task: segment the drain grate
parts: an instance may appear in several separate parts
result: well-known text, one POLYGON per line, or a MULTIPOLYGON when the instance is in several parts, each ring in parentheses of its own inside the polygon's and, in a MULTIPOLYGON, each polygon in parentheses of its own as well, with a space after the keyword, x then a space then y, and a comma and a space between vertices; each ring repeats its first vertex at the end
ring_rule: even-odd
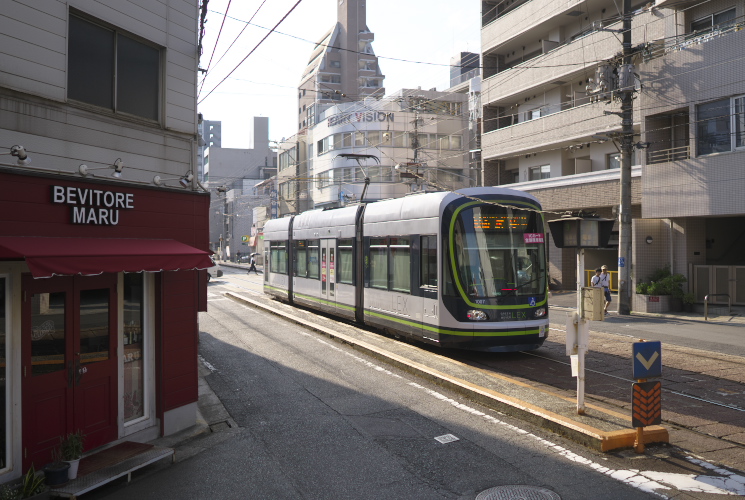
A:
POLYGON ((560 496, 554 492, 545 488, 523 485, 505 485, 491 488, 482 492, 477 495, 476 500, 561 500, 560 496))

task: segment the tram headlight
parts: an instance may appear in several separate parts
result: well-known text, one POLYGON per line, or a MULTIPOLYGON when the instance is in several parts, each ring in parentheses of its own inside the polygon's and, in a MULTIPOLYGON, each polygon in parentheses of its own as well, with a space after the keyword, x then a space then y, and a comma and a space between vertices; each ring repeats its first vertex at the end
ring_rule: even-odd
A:
POLYGON ((483 311, 474 309, 475 310, 468 310, 467 313, 467 318, 472 321, 486 321, 488 318, 487 314, 483 311))
POLYGON ((536 309, 534 312, 534 317, 539 318, 543 317, 546 315, 547 311, 545 307, 543 307, 536 309))

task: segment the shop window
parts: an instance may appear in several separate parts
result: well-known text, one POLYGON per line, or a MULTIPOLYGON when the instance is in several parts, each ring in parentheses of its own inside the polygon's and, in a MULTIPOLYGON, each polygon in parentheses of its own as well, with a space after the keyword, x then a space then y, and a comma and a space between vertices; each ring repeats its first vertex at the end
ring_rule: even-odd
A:
POLYGON ((7 423, 7 398, 8 394, 7 387, 8 376, 7 349, 7 341, 10 321, 9 314, 9 301, 10 295, 7 290, 8 285, 8 281, 5 277, 0 277, 0 371, 0 411, 0 434, 2 446, 0 446, 0 469, 5 469, 7 466, 7 450, 8 436, 6 435, 7 423))
POLYGON ((354 284, 353 255, 353 239, 341 239, 338 243, 338 257, 339 263, 338 276, 337 278, 339 283, 344 284, 354 284))
POLYGON ((124 280, 123 342, 124 346, 123 367, 124 379, 123 405, 124 411, 124 422, 127 423, 145 416, 145 353, 144 330, 144 273, 124 273, 124 280))
POLYGON ((69 99, 157 121, 160 115, 160 49, 124 34, 115 29, 107 28, 71 14, 69 18, 68 59, 67 83, 69 99))

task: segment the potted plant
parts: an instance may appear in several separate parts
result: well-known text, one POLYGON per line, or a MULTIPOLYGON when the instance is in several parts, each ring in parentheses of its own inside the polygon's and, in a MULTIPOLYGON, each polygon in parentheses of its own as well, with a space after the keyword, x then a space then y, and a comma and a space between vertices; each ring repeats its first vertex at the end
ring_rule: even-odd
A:
POLYGON ((70 467, 68 473, 68 479, 76 479, 79 463, 82 456, 84 447, 83 444, 85 435, 79 430, 73 433, 69 433, 66 437, 61 438, 60 447, 61 457, 62 461, 69 463, 70 467))
POLYGON ((44 483, 44 475, 36 471, 33 464, 22 478, 20 484, 12 485, 4 485, 0 491, 0 500, 13 500, 28 499, 41 500, 49 497, 49 492, 47 487, 44 483))
POLYGON ((53 487, 62 485, 68 482, 68 472, 70 467, 69 463, 63 461, 61 452, 59 448, 54 448, 52 451, 53 462, 44 467, 45 482, 48 486, 53 487))

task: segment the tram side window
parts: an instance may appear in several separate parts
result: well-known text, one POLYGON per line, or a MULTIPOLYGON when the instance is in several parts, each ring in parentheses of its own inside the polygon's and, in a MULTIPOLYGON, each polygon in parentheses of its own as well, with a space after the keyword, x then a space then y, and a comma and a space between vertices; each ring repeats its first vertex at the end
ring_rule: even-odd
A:
POLYGON ((421 279, 420 286, 423 287, 436 289, 438 284, 437 261, 437 241, 436 236, 421 236, 421 279))
POLYGON ((338 274, 337 279, 338 283, 347 284, 353 284, 353 239, 340 239, 338 242, 338 274))
POLYGON ((370 238, 370 287, 388 290, 388 250, 386 238, 370 238))
POLYGON ((273 241, 270 245, 270 250, 271 268, 272 272, 280 274, 287 274, 288 271, 287 266, 287 241, 273 241))
POLYGON ((399 292, 411 293, 411 270, 410 247, 410 238, 398 237, 390 238, 391 278, 391 290, 399 292))
POLYGON ((294 276, 303 278, 307 277, 308 270, 307 253, 307 242, 304 240, 294 241, 294 251, 295 263, 294 276))
POLYGON ((319 245, 319 240, 307 240, 308 270, 307 277, 313 279, 319 279, 320 275, 319 245))

